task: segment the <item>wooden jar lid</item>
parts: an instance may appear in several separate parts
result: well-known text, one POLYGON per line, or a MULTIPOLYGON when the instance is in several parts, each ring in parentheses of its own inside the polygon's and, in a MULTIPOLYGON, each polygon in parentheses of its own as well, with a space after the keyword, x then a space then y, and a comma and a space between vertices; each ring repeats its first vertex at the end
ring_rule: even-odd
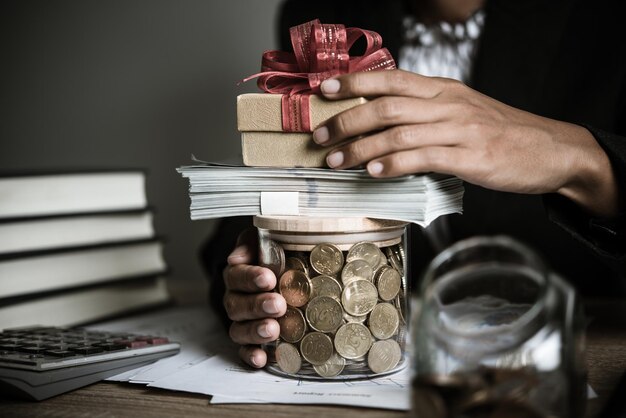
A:
POLYGON ((256 227, 272 231, 298 233, 340 233, 363 232, 372 232, 385 230, 402 228, 408 224, 406 222, 360 217, 319 217, 297 216, 255 216, 253 222, 256 227))

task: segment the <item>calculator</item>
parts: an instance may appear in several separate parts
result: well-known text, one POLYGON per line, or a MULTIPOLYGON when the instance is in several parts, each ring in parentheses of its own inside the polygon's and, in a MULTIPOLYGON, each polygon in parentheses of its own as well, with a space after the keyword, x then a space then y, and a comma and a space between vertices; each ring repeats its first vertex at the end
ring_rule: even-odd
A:
POLYGON ((36 327, 9 329, 0 332, 0 390, 4 395, 37 400, 42 400, 101 380, 129 370, 149 364, 161 358, 173 355, 180 351, 180 343, 170 342, 167 337, 161 336, 92 331, 80 328, 36 327))

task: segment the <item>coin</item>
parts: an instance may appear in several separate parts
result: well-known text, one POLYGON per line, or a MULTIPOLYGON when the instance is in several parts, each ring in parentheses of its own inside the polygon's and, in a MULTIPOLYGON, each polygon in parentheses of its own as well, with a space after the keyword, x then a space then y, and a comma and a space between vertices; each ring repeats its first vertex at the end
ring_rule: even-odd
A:
POLYGON ((317 331, 326 332, 334 332, 341 324, 343 317, 343 309, 339 302, 334 298, 327 296, 319 296, 312 299, 308 304, 305 311, 306 319, 311 327, 312 328, 317 331))
POLYGON ((333 344, 330 337, 320 332, 312 332, 305 335, 300 344, 300 349, 304 359, 313 365, 322 365, 330 359, 333 353, 333 344))
POLYGON ((406 304, 405 298, 402 296, 404 292, 402 291, 401 290, 394 300, 394 304, 398 311, 399 319, 401 324, 405 325, 406 323, 405 315, 403 314, 406 304))
POLYGON ((317 374, 323 377, 329 378, 334 377, 340 374, 344 369, 346 362, 344 358, 340 356, 334 351, 332 355, 324 364, 320 365, 312 365, 317 374))
POLYGON ((343 319, 347 322, 353 322, 364 323, 367 318, 367 314, 365 315, 357 316, 351 315, 348 313, 344 311, 343 315, 343 319))
POLYGON ((360 280, 358 279, 373 281, 373 269, 367 261, 358 259, 346 263, 343 268, 341 272, 341 279, 344 285, 344 286, 355 280, 360 280))
POLYGON ((278 279, 285 270, 285 254, 282 246, 270 239, 261 239, 260 241, 259 250, 260 264, 272 270, 278 279))
POLYGON ((295 307, 302 307, 310 300, 311 284, 309 279, 305 273, 297 270, 288 270, 280 277, 279 286, 279 292, 285 299, 288 305, 295 307))
POLYGON ((288 307, 284 316, 277 319, 280 326, 280 337, 284 340, 290 343, 294 343, 300 341, 306 332, 306 324, 303 313, 298 308, 288 307))
POLYGON ((346 285, 343 291, 341 300, 344 308, 350 315, 361 316, 367 314, 373 309, 377 302, 378 298, 376 287, 369 280, 356 280, 346 285))
POLYGON ((318 296, 327 296, 332 297, 338 300, 341 298, 341 294, 342 290, 340 283, 332 277, 327 275, 320 275, 310 279, 312 287, 311 299, 312 299, 318 296))
POLYGON ((333 276, 339 272, 343 266, 344 262, 343 254, 339 248, 331 244, 322 243, 314 247, 310 254, 310 263, 314 270, 320 274, 324 274, 333 276))
POLYGON ((399 317, 397 309, 391 303, 379 303, 372 310, 369 317, 369 328, 373 336, 379 339, 384 340, 392 337, 398 329, 399 323, 399 317))
POLYGON ((384 373, 393 370, 398 364, 402 355, 399 345, 394 340, 382 340, 374 343, 369 351, 367 360, 369 368, 375 373, 384 373))
POLYGON ((392 247, 387 247, 385 251, 391 266, 399 272, 402 277, 404 274, 404 268, 402 262, 402 257, 400 251, 400 244, 392 247))
POLYGON ((358 323, 351 322, 341 326, 336 333, 334 342, 337 353, 347 359, 357 359, 365 355, 372 345, 372 337, 370 331, 365 325, 358 323))
POLYGON ((283 370, 285 373, 294 374, 298 373, 302 365, 302 361, 299 353, 297 348, 293 345, 289 343, 281 343, 276 347, 275 354, 277 363, 281 370, 283 370))
POLYGON ((285 269, 290 270, 298 270, 308 274, 308 267, 305 259, 301 258, 297 256, 290 256, 292 257, 287 257, 285 261, 285 269))
POLYGON ((401 286, 401 278, 398 271, 391 267, 387 266, 380 269, 375 280, 376 285, 380 298, 385 301, 389 301, 395 298, 399 293, 401 286))
POLYGON ((375 269, 379 268, 383 266, 387 266, 388 265, 388 261, 387 258, 381 250, 380 256, 380 260, 378 265, 375 269))
POLYGON ((368 242, 361 242, 352 246, 348 252, 346 259, 347 263, 356 260, 363 260, 369 263, 372 268, 376 268, 381 264, 381 260, 384 256, 379 248, 375 244, 368 242))

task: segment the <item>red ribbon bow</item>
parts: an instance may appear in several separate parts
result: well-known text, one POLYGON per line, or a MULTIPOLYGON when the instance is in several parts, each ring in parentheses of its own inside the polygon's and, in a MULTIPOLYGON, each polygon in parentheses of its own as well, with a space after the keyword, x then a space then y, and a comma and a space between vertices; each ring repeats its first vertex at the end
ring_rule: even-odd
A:
POLYGON ((290 35, 294 53, 274 50, 265 52, 262 57, 262 72, 246 78, 244 82, 256 77, 259 88, 269 93, 282 94, 283 131, 292 132, 310 132, 309 95, 320 92, 320 86, 323 80, 342 74, 363 71, 369 71, 396 68, 394 59, 386 48, 382 48, 382 38, 377 32, 356 28, 346 28, 339 24, 323 24, 317 19, 291 28, 290 35), (367 40, 366 52, 361 56, 350 57, 349 51, 355 42, 364 35, 367 40))

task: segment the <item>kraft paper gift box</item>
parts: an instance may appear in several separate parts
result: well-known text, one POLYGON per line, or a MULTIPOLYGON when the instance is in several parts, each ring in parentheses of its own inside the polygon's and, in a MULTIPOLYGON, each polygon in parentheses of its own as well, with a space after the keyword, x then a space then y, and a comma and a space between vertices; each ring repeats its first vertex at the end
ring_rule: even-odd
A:
POLYGON ((310 132, 285 132, 283 126, 283 95, 265 93, 241 94, 237 99, 237 119, 238 129, 241 133, 243 161, 246 166, 295 167, 326 167, 325 157, 333 147, 323 147, 315 143, 312 138, 312 130, 328 119, 342 112, 367 101, 363 98, 357 98, 333 101, 327 100, 320 96, 314 95, 309 96, 309 106, 310 132))

